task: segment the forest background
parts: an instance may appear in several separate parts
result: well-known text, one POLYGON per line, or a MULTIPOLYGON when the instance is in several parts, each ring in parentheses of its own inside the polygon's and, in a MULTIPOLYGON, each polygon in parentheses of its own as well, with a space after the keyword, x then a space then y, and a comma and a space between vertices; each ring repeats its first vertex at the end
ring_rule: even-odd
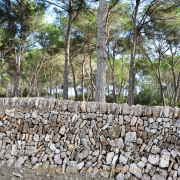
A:
POLYGON ((180 26, 180 0, 132 0, 128 1, 110 0, 30 0, 0 0, 0 97, 54 97, 58 99, 69 99, 79 101, 94 101, 114 103, 128 103, 129 105, 138 104, 152 106, 160 105, 176 106, 180 106, 180 26), (53 14, 53 23, 48 22, 46 18, 53 14))

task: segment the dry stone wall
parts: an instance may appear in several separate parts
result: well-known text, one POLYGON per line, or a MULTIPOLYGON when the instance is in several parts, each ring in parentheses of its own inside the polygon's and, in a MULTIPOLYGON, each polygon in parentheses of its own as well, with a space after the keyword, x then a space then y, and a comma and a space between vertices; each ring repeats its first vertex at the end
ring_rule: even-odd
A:
POLYGON ((40 98, 0 98, 0 160, 1 164, 7 163, 9 167, 13 166, 19 170, 24 166, 31 169, 37 170, 37 173, 53 171, 60 174, 69 173, 89 174, 94 177, 99 174, 102 178, 109 178, 119 180, 133 180, 137 179, 148 180, 167 180, 180 180, 180 112, 179 108, 162 107, 158 106, 152 107, 143 106, 139 105, 133 106, 114 104, 90 102, 60 101, 60 100, 40 98))

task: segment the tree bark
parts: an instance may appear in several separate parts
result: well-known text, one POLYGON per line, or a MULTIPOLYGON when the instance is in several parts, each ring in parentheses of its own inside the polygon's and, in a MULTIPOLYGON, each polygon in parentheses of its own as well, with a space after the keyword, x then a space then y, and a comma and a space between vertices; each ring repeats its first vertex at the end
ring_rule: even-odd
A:
POLYGON ((16 77, 14 86, 13 97, 19 97, 19 86, 20 70, 21 62, 23 58, 25 50, 25 45, 22 45, 20 41, 18 53, 15 46, 15 49, 14 47, 15 52, 15 56, 16 72, 16 77))
POLYGON ((50 96, 52 96, 52 69, 50 72, 50 96))
MULTIPOLYGON (((38 63, 37 67, 36 68, 35 75, 32 76, 29 90, 27 96, 28 98, 29 96, 32 91, 32 90, 35 80, 39 74, 40 71, 44 63, 44 58, 45 58, 43 54, 42 60, 39 62, 38 63)), ((45 75, 45 68, 44 71, 44 75, 47 83, 46 73, 45 75)))
POLYGON ((56 79, 56 100, 58 97, 58 81, 56 79))
POLYGON ((73 77, 73 83, 75 95, 75 101, 78 101, 78 97, 76 83, 76 79, 74 69, 72 62, 72 60, 70 57, 70 63, 72 71, 73 77))
POLYGON ((139 34, 137 27, 137 15, 140 2, 140 0, 136 0, 136 5, 133 16, 133 41, 131 51, 131 58, 129 74, 129 82, 128 99, 128 103, 131 107, 134 103, 134 97, 135 81, 135 58, 137 45, 139 34))
POLYGON ((88 48, 90 57, 90 62, 89 60, 90 66, 90 72, 91 86, 91 90, 92 102, 94 99, 94 93, 93 80, 93 75, 92 62, 92 53, 89 46, 89 42, 88 44, 88 48))
POLYGON ((1 86, 2 82, 2 68, 1 66, 0 73, 0 95, 2 92, 2 84, 1 86))
POLYGON ((14 88, 13 95, 13 97, 19 97, 19 85, 20 71, 20 67, 19 63, 16 67, 16 76, 14 88))
POLYGON ((124 58, 122 55, 122 70, 121 68, 122 73, 121 86, 120 85, 119 97, 118 102, 120 105, 121 101, 121 92, 124 86, 125 86, 124 77, 124 62, 123 58, 124 58))
POLYGON ((84 54, 84 59, 82 63, 82 83, 81 81, 82 87, 82 101, 84 101, 84 65, 86 58, 85 60, 85 56, 84 54))
POLYGON ((36 81, 36 97, 39 97, 39 80, 37 76, 36 81))
POLYGON ((97 43, 97 66, 96 85, 96 96, 95 101, 98 102, 106 102, 106 11, 107 13, 106 5, 106 1, 104 0, 100 0, 99 3, 99 8, 97 20, 98 22, 97 43))
POLYGON ((162 84, 161 75, 160 69, 161 65, 161 60, 162 56, 160 51, 159 54, 159 60, 158 58, 159 61, 158 68, 157 72, 156 70, 153 64, 153 63, 150 58, 146 53, 146 55, 151 64, 156 75, 157 76, 160 88, 162 101, 163 102, 163 106, 166 106, 165 99, 165 97, 162 84))
POLYGON ((179 71, 178 78, 176 81, 175 91, 174 100, 174 107, 178 107, 178 95, 179 89, 180 77, 180 73, 179 71))
MULTIPOLYGON (((71 33, 72 21, 72 13, 73 12, 69 11, 68 29, 67 30, 66 44, 65 55, 65 61, 64 76, 63 92, 63 99, 66 100, 68 99, 68 81, 69 65, 69 58, 70 42, 71 33)), ((71 10, 72 6, 72 0, 69 0, 69 7, 71 10)))

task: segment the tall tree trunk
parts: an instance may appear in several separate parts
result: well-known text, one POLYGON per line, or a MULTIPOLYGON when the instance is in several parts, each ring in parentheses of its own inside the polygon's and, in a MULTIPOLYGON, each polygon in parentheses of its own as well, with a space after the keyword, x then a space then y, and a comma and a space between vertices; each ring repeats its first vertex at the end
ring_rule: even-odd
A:
POLYGON ((56 79, 56 100, 58 97, 58 81, 56 79))
POLYGON ((111 102, 109 101, 110 97, 110 91, 109 86, 109 82, 107 83, 108 85, 108 102, 111 102))
POLYGON ((115 64, 115 47, 113 47, 113 59, 112 72, 112 77, 113 87, 113 91, 115 102, 116 104, 117 102, 116 94, 115 83, 115 74, 114 70, 115 64))
POLYGON ((90 72, 91 86, 91 90, 92 102, 94 99, 94 93, 93 80, 93 75, 92 62, 92 53, 90 49, 89 43, 88 42, 88 47, 90 59, 89 64, 90 62, 90 72))
POLYGON ((2 94, 2 84, 1 86, 2 82, 2 66, 0 69, 0 94, 2 94))
POLYGON ((78 101, 78 97, 76 83, 76 79, 74 69, 72 62, 72 60, 70 57, 70 63, 72 71, 73 77, 73 83, 75 95, 75 101, 78 101))
POLYGON ((19 63, 16 67, 16 76, 14 88, 13 97, 19 97, 19 85, 20 71, 20 66, 19 63))
POLYGON ((180 73, 179 71, 178 78, 176 81, 175 93, 174 98, 174 107, 178 107, 178 95, 179 89, 180 77, 180 73))
POLYGON ((170 103, 168 104, 171 106, 174 98, 175 92, 174 90, 170 103))
POLYGON ((52 96, 52 69, 50 72, 50 96, 52 96))
POLYGON ((151 64, 156 75, 157 76, 160 88, 162 103, 163 101, 163 106, 167 105, 166 104, 165 101, 165 99, 162 83, 161 74, 160 70, 161 64, 161 59, 162 57, 160 51, 159 54, 159 63, 157 72, 153 64, 153 63, 149 57, 148 55, 147 57, 151 64))
MULTIPOLYGON (((35 80, 39 74, 40 71, 44 63, 44 60, 45 56, 43 55, 42 59, 39 63, 38 61, 38 64, 36 68, 35 74, 32 76, 30 85, 29 90, 27 96, 28 98, 32 90, 35 80)), ((44 71, 44 75, 47 83, 46 73, 45 75, 45 68, 44 71)))
POLYGON ((95 101, 98 102, 106 102, 106 11, 107 13, 106 5, 106 1, 104 0, 99 0, 99 8, 97 20, 98 21, 98 25, 97 42, 97 66, 96 85, 96 96, 95 101))
POLYGON ((2 82, 2 75, 3 61, 3 53, 1 52, 0 66, 0 94, 2 94, 2 84, 1 86, 2 82))
POLYGON ((110 65, 111 71, 111 75, 113 87, 113 92, 115 103, 117 103, 116 91, 115 86, 115 71, 114 73, 115 65, 115 46, 113 46, 113 64, 111 64, 110 57, 109 44, 108 46, 108 58, 110 65))
POLYGON ((121 92, 124 86, 125 86, 124 77, 124 59, 123 61, 124 56, 122 56, 122 70, 121 68, 122 76, 121 83, 119 95, 118 103, 120 104, 121 102, 121 92))
POLYGON ((177 78, 176 77, 175 67, 177 64, 177 62, 175 66, 175 56, 177 51, 176 50, 173 54, 172 46, 170 44, 171 56, 172 61, 171 66, 173 76, 174 86, 174 107, 177 107, 178 105, 178 93, 179 87, 180 75, 180 71, 177 78))
POLYGON ((21 97, 23 97, 24 85, 24 80, 21 85, 21 97))
POLYGON ((43 97, 43 87, 41 82, 41 86, 40 97, 43 97))
POLYGON ((161 94, 162 99, 163 103, 163 106, 166 106, 164 93, 162 83, 161 74, 160 70, 161 64, 161 55, 159 51, 159 59, 158 72, 159 78, 158 78, 160 86, 161 94))
MULTIPOLYGON (((72 21, 72 13, 70 10, 69 15, 68 27, 67 32, 66 42, 65 57, 65 61, 64 76, 63 92, 63 99, 66 100, 68 99, 68 81, 69 65, 69 58, 70 42, 71 33, 72 21)), ((72 0, 69 0, 69 3, 71 9, 72 7, 72 0)))
POLYGON ((9 82, 6 87, 6 97, 9 97, 9 82))
POLYGON ((36 85, 36 97, 39 97, 39 80, 37 76, 36 80, 37 78, 36 85))
POLYGON ((88 103, 89 95, 89 86, 90 84, 88 82, 87 89, 87 101, 88 103))
POLYGON ((125 85, 125 82, 124 84, 122 79, 120 88, 119 92, 119 96, 118 101, 119 105, 121 102, 121 94, 122 90, 125 85))
POLYGON ((81 81, 82 87, 82 101, 84 101, 84 64, 86 59, 85 58, 85 53, 84 55, 84 59, 82 63, 82 83, 81 81))
POLYGON ((15 53, 15 58, 16 70, 16 74, 15 85, 14 86, 13 97, 19 97, 19 86, 20 72, 21 62, 23 58, 25 50, 25 45, 22 45, 20 41, 19 46, 18 53, 15 46, 15 49, 14 47, 15 53))
POLYGON ((134 98, 135 82, 135 58, 137 45, 139 34, 137 27, 137 17, 138 11, 140 0, 136 0, 136 5, 133 16, 133 39, 131 51, 131 59, 129 73, 129 82, 128 99, 128 103, 131 107, 134 103, 134 98))

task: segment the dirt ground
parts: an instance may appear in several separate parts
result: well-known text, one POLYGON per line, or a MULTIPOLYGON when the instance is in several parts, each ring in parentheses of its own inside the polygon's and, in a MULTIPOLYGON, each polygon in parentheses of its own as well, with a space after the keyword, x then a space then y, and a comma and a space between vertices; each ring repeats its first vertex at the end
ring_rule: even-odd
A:
POLYGON ((52 172, 38 172, 38 170, 33 170, 26 167, 22 167, 22 169, 16 169, 12 166, 13 167, 9 167, 5 164, 4 164, 0 166, 0 180, 94 180, 94 179, 99 180, 108 180, 111 178, 105 178, 99 175, 96 175, 93 179, 92 177, 91 175, 75 173, 76 174, 68 173, 60 174, 52 172))

